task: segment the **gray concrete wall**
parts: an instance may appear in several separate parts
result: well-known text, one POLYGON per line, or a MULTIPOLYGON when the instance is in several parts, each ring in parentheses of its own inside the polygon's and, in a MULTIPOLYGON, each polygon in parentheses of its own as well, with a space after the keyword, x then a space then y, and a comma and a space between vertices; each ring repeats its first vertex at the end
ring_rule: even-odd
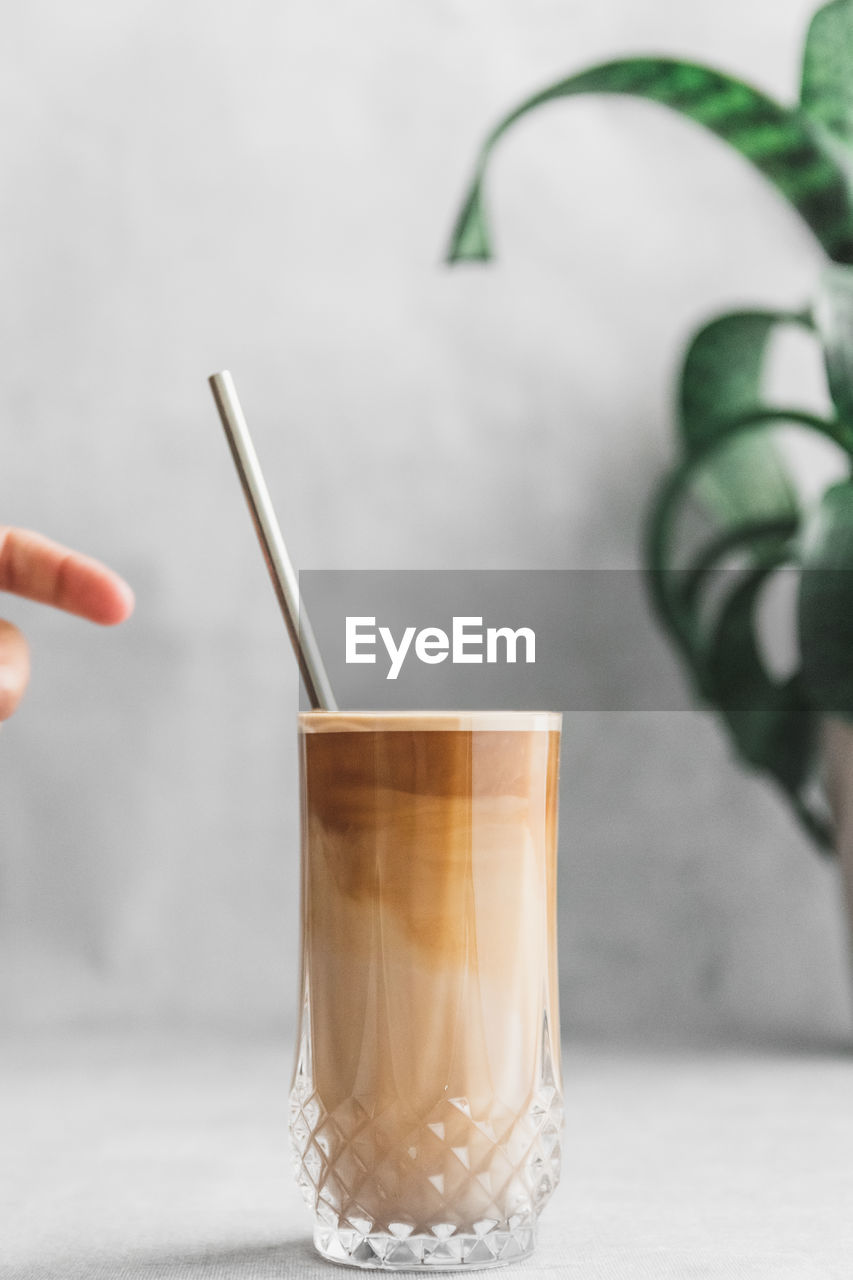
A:
MULTIPOLYGON (((629 51, 672 51, 730 67, 783 97, 794 94, 807 0, 595 0, 428 0, 318 3, 43 0, 7 12, 0 54, 0 432, 0 520, 41 530, 114 563, 137 588, 137 616, 114 634, 8 599, 2 609, 31 635, 34 672, 28 700, 0 737, 0 1014, 5 1022, 134 1018, 282 1022, 294 1012, 297 889, 293 667, 204 380, 225 364, 237 375, 296 563, 309 568, 629 567, 637 563, 638 526, 650 485, 671 456, 671 383, 686 330, 705 316, 740 303, 797 304, 811 290, 820 262, 804 230, 736 156, 651 106, 590 100, 556 108, 518 129, 496 162, 491 190, 499 266, 448 273, 439 261, 483 129, 522 94, 584 63, 629 51)), ((716 727, 702 715, 585 715, 566 720, 561 907, 566 1031, 811 1038, 848 1034, 845 939, 834 872, 812 854, 773 795, 735 770, 716 727)))

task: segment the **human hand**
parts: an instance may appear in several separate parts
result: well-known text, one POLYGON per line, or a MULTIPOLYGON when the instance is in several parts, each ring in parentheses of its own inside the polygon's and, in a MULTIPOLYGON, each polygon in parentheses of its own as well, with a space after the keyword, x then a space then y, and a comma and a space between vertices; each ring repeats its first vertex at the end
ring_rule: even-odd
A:
MULTIPOLYGON (((133 610, 134 598, 131 589, 117 574, 95 560, 73 551, 31 531, 0 526, 0 591, 7 591, 42 603, 46 603, 103 625, 114 625, 126 619, 133 610)), ((0 721, 7 719, 15 710, 26 688, 30 667, 27 643, 19 628, 0 618, 0 721)))

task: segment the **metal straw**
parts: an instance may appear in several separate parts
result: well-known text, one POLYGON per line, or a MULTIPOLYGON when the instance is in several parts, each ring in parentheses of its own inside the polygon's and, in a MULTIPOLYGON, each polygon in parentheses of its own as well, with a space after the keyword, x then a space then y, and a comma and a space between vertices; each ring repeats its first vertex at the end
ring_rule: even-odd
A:
POLYGON ((209 382, 274 588, 294 650, 299 668, 312 708, 334 712, 337 708, 315 637, 306 611, 301 601, 296 575, 286 549, 231 374, 227 370, 210 375, 209 382))

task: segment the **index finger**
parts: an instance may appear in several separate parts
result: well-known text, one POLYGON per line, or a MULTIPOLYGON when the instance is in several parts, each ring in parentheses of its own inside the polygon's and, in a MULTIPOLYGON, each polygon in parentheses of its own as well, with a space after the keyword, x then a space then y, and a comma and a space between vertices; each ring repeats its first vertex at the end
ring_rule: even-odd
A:
POLYGON ((96 560, 71 550, 33 531, 0 526, 0 589, 55 607, 104 625, 113 625, 124 620, 133 610, 133 594, 129 586, 114 572, 96 560))

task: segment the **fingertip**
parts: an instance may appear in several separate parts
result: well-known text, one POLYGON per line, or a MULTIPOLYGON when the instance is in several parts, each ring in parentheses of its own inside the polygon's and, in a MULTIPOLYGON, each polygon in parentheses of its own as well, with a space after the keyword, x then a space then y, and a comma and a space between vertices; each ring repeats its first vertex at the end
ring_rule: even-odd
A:
POLYGON ((30 668, 29 649, 25 637, 15 625, 5 620, 0 620, 0 721, 7 719, 16 709, 24 694, 29 680, 30 668))
POLYGON ((122 579, 115 579, 115 590, 111 613, 105 625, 117 625, 126 620, 131 616, 135 608, 135 595, 131 587, 122 579))
POLYGON ((0 664, 0 723, 10 718, 17 708, 23 696, 26 685, 26 674, 12 667, 0 664))
POLYGON ((85 574, 77 577, 73 583, 74 605, 70 610, 101 626, 110 627, 120 624, 132 614, 135 604, 134 593, 128 584, 116 574, 97 564, 86 567, 85 574))

